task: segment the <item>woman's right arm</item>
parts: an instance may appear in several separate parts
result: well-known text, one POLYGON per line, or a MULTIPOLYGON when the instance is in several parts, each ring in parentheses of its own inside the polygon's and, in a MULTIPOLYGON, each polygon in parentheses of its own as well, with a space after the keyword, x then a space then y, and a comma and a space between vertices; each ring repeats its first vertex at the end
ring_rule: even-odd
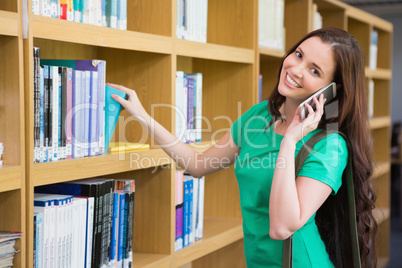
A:
POLYGON ((236 157, 240 151, 240 148, 236 146, 229 131, 215 144, 202 153, 196 151, 190 146, 184 143, 179 140, 165 128, 161 125, 148 114, 143 107, 138 98, 136 92, 123 86, 112 84, 109 85, 126 93, 128 97, 126 100, 116 95, 112 95, 113 99, 120 103, 131 115, 137 119, 159 146, 182 168, 194 177, 200 177, 217 171, 229 166, 234 163, 236 157))

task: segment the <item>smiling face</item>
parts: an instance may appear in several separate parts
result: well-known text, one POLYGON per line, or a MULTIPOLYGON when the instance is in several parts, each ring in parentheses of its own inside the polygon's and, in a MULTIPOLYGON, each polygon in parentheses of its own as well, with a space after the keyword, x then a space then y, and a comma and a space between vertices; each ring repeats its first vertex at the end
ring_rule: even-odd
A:
POLYGON ((333 52, 331 47, 328 43, 323 43, 319 37, 311 37, 300 44, 300 46, 284 60, 281 72, 278 88, 279 93, 287 99, 299 104, 321 88, 333 81, 336 65, 333 52))

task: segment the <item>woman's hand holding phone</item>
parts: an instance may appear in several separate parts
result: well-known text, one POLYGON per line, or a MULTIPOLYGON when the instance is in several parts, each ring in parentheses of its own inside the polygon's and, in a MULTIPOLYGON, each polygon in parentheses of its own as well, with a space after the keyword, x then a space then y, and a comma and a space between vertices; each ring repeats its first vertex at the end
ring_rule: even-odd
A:
POLYGON ((324 112, 324 105, 327 99, 324 98, 324 94, 320 94, 318 100, 314 95, 313 99, 312 99, 315 105, 316 109, 314 110, 312 106, 308 102, 304 103, 306 110, 307 108, 308 114, 303 121, 300 116, 300 107, 297 108, 295 115, 291 123, 288 127, 285 136, 287 139, 291 139, 295 144, 301 139, 309 133, 317 128, 320 121, 324 112))

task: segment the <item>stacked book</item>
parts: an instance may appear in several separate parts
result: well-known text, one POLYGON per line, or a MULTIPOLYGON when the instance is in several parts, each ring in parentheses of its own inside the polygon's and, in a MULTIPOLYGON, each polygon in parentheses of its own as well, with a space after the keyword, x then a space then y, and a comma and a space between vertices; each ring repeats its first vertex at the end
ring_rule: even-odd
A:
POLYGON ((177 0, 176 25, 176 38, 205 43, 207 42, 207 22, 208 4, 208 0, 177 0))
POLYGON ((258 38, 259 46, 262 47, 280 51, 284 51, 285 45, 285 39, 284 16, 284 0, 259 0, 258 15, 258 38))
POLYGON ((177 251, 192 244, 203 237, 204 200, 205 177, 195 178, 183 171, 176 171, 175 180, 176 189, 175 202, 176 217, 175 236, 175 251, 177 251))
POLYGON ((113 28, 123 30, 127 30, 127 0, 52 0, 33 0, 32 5, 32 13, 35 15, 41 15, 47 17, 55 18, 89 24, 113 28))
POLYGON ((2 142, 0 142, 0 166, 4 165, 3 164, 2 156, 4 151, 4 147, 2 142))
POLYGON ((132 263, 132 249, 134 206, 134 197, 135 187, 134 180, 116 181, 109 179, 97 178, 35 187, 34 204, 34 267, 130 267, 132 263))
POLYGON ((22 233, 16 232, 12 232, 0 231, 0 268, 11 267, 13 266, 13 261, 15 253, 19 252, 19 250, 16 250, 15 247, 16 240, 21 238, 22 233))
POLYGON ((202 73, 187 74, 181 71, 176 71, 176 103, 175 107, 176 125, 176 137, 180 140, 186 143, 197 142, 201 141, 202 131, 202 96, 203 78, 202 73))

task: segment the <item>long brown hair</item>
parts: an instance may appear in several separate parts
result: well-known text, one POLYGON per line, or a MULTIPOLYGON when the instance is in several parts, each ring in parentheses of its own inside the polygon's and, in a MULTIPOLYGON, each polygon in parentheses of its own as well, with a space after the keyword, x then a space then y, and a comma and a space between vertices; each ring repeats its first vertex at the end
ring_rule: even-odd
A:
MULTIPOLYGON (((278 92, 278 85, 284 59, 295 51, 303 41, 311 37, 317 36, 325 43, 330 45, 334 53, 336 68, 333 81, 337 84, 337 96, 334 102, 338 101, 338 108, 336 114, 324 115, 320 121, 319 128, 325 129, 330 123, 336 123, 339 130, 345 134, 348 139, 348 145, 352 157, 358 233, 362 267, 376 266, 375 236, 377 228, 377 224, 372 213, 376 198, 370 180, 373 172, 371 135, 369 125, 367 100, 364 69, 365 65, 363 53, 356 39, 344 30, 330 27, 319 29, 308 34, 290 49, 285 55, 279 68, 278 81, 272 93, 268 99, 268 108, 273 118, 282 118, 279 109, 287 99, 278 92)), ((331 195, 316 213, 316 222, 330 258, 335 267, 352 267, 352 254, 349 230, 347 197, 345 181, 336 195, 331 195)))

